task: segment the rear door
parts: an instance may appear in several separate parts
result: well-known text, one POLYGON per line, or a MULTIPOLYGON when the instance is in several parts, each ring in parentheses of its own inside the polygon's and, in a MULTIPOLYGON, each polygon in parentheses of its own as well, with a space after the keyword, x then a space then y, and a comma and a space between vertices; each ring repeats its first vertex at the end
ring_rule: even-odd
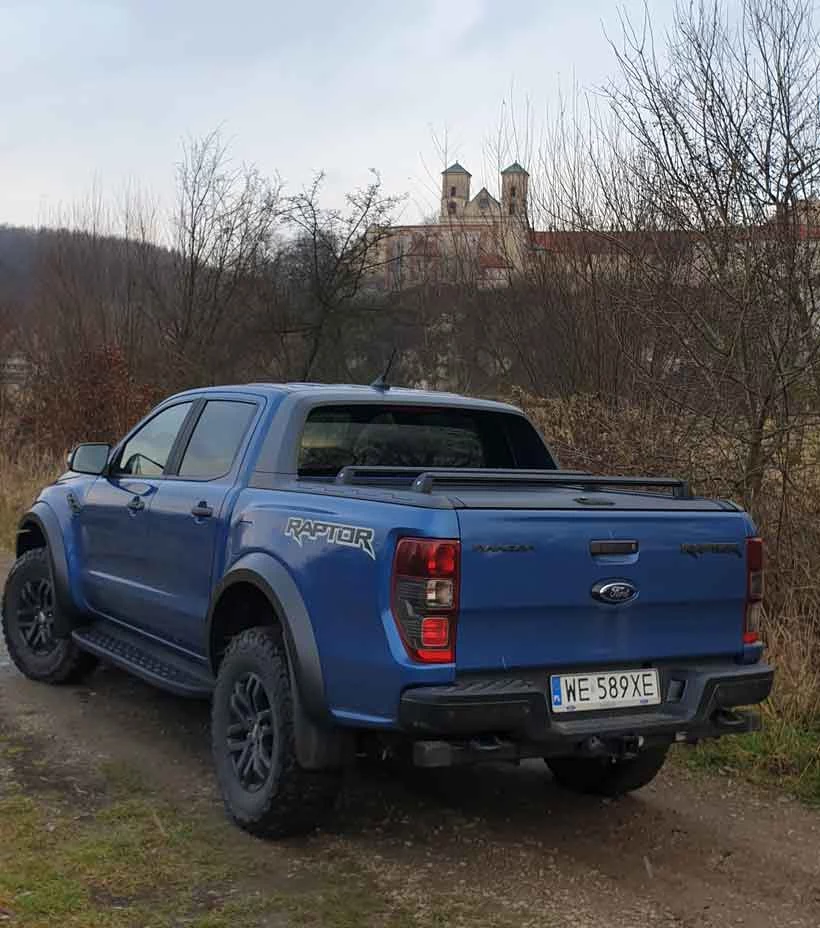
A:
POLYGON ((724 511, 712 503, 712 511, 675 510, 671 499, 669 511, 508 510, 459 509, 462 544, 462 580, 456 655, 458 669, 594 666, 611 667, 670 658, 730 655, 740 652, 745 604, 745 543, 748 521, 744 513, 724 511), (595 598, 603 583, 625 581, 637 594, 627 601, 611 603, 595 598), (603 542, 623 541, 621 554, 597 554, 603 542))
POLYGON ((224 550, 239 463, 260 407, 258 399, 224 394, 220 396, 209 395, 198 410, 195 424, 185 445, 180 450, 171 475, 157 489, 148 518, 149 566, 152 603, 144 618, 144 627, 150 632, 198 654, 205 653, 205 619, 209 605, 216 550, 224 550))

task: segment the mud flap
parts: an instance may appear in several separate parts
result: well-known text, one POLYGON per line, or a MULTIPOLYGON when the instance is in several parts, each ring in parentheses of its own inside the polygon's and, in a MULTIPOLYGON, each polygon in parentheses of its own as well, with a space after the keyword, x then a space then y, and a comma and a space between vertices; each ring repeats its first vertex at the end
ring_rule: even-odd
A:
POLYGON ((339 727, 318 724, 305 712, 298 685, 293 685, 293 696, 294 727, 297 759, 300 766, 307 770, 318 770, 338 768, 352 763, 355 757, 355 737, 353 732, 339 727))

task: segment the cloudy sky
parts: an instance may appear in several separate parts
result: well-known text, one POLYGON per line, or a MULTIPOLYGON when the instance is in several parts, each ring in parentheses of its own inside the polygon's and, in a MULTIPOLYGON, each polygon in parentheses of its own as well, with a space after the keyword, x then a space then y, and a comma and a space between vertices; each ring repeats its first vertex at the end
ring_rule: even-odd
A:
MULTIPOLYGON (((459 159, 474 175, 474 187, 495 182, 492 149, 505 113, 538 126, 556 105, 560 88, 593 87, 614 70, 604 30, 618 35, 618 3, 605 0, 307 0, 0 0, 0 224, 53 223, 93 189, 113 200, 136 186, 167 207, 183 140, 221 127, 236 160, 253 162, 270 175, 278 172, 292 189, 307 183, 317 169, 327 171, 327 202, 339 203, 345 190, 366 182, 368 168, 378 168, 389 191, 409 194, 404 216, 409 221, 434 209, 445 140, 448 160, 459 159)), ((668 24, 671 0, 648 0, 654 27, 660 31, 668 24)), ((525 159, 524 144, 512 141, 501 157, 525 159)), ((640 18, 643 0, 627 0, 619 6, 640 18)))

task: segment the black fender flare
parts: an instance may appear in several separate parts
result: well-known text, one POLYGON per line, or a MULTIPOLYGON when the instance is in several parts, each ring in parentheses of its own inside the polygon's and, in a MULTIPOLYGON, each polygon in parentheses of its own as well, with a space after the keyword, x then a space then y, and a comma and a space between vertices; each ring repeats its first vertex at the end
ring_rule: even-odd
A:
POLYGON ((333 724, 327 703, 319 652, 308 611, 295 583, 285 567, 269 554, 254 552, 242 557, 228 570, 214 590, 207 618, 207 637, 208 659, 215 676, 218 670, 213 637, 213 618, 221 596, 236 583, 250 583, 264 595, 273 609, 283 630, 288 662, 292 672, 296 751, 299 762, 306 769, 319 770, 340 767, 350 763, 355 755, 355 740, 351 732, 333 724))
POLYGON ((217 606, 223 593, 237 583, 250 583, 264 594, 277 616, 283 630, 288 657, 304 708, 318 723, 330 721, 318 648, 309 614, 298 588, 286 568, 271 555, 261 552, 253 552, 242 557, 227 571, 214 590, 208 612, 206 628, 209 663, 213 672, 217 673, 217 657, 214 646, 213 621, 217 606))
POLYGON ((56 513, 46 502, 39 501, 19 520, 17 532, 16 554, 19 558, 21 551, 21 536, 27 532, 29 526, 35 525, 46 541, 54 586, 55 598, 59 607, 57 619, 55 623, 55 633, 62 638, 68 636, 73 628, 79 624, 81 613, 74 599, 71 588, 65 539, 56 513))

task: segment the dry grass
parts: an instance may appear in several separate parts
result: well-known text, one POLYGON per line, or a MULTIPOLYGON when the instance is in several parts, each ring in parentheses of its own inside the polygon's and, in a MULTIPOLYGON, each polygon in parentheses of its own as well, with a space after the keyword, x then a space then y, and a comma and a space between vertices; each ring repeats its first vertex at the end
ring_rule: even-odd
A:
POLYGON ((42 487, 52 482, 63 469, 63 461, 50 454, 23 453, 16 456, 0 451, 0 552, 13 552, 17 524, 20 517, 35 499, 42 487))

